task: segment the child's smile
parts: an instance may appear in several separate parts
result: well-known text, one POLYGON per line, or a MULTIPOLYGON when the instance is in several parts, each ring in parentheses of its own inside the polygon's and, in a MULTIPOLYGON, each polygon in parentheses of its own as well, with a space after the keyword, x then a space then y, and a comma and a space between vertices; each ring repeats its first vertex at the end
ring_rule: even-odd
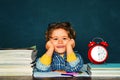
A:
POLYGON ((63 45, 59 46, 55 46, 58 48, 65 48, 65 46, 61 46, 63 45))

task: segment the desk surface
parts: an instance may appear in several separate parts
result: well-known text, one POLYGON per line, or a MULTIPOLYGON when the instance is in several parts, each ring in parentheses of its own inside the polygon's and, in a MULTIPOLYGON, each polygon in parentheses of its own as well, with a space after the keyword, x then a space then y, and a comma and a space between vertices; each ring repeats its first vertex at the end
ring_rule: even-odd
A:
POLYGON ((34 78, 31 76, 0 76, 0 80, 120 80, 120 77, 61 77, 47 78, 34 78))

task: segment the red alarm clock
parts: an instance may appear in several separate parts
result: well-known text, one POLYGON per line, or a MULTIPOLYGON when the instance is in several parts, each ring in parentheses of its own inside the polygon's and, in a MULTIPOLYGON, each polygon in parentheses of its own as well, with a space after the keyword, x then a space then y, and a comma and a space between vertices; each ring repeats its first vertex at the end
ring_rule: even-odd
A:
POLYGON ((89 48, 88 53, 88 58, 92 63, 97 64, 101 64, 105 62, 107 60, 108 56, 108 52, 106 48, 107 46, 108 48, 108 43, 103 40, 102 38, 98 37, 94 38, 93 39, 88 45, 89 48), (102 42, 95 42, 95 40, 99 40, 102 42))

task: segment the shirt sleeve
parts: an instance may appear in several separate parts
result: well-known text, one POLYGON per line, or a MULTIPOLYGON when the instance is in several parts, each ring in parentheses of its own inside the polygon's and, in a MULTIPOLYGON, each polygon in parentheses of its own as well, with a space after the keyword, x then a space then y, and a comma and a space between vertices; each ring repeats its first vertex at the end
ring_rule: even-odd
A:
POLYGON ((46 54, 45 54, 37 60, 36 65, 36 69, 40 72, 46 72, 51 71, 50 65, 51 63, 51 57, 46 54))
MULTIPOLYGON (((71 59, 71 61, 68 61, 68 58, 67 60, 67 62, 66 67, 67 65, 66 70, 68 72, 79 72, 80 70, 83 66, 83 60, 80 54, 77 53, 76 55, 75 53, 76 59, 71 59)), ((69 56, 72 55, 71 53, 69 56)), ((72 58, 72 57, 71 56, 71 58, 72 58)))
POLYGON ((46 65, 50 65, 51 63, 51 57, 49 55, 45 54, 39 59, 42 64, 46 65))
POLYGON ((67 61, 70 62, 77 60, 75 53, 69 53, 67 56, 67 61))

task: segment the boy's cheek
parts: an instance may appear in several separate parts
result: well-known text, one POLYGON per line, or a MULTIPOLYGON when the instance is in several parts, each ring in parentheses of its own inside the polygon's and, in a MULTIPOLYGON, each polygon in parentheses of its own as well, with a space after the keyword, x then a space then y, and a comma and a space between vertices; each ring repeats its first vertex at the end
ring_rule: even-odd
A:
POLYGON ((56 44, 55 41, 51 40, 51 42, 53 45, 56 44))

